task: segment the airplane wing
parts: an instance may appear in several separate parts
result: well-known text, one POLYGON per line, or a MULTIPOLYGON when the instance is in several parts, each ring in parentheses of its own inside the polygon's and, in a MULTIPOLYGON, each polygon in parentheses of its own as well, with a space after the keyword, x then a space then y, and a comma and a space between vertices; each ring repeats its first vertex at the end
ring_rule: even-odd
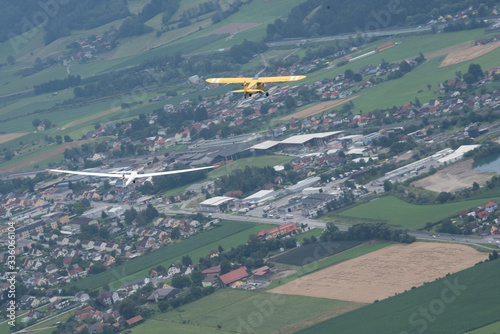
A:
POLYGON ((207 166, 209 167, 204 167, 188 169, 179 170, 175 170, 160 172, 153 173, 139 174, 136 176, 141 177, 148 177, 166 175, 177 174, 182 173, 196 171, 210 169, 216 168, 213 166, 207 166))
POLYGON ((297 81, 306 78, 306 76, 280 76, 276 77, 261 77, 257 79, 251 78, 212 78, 206 79, 207 82, 212 83, 249 83, 253 81, 262 83, 263 82, 282 82, 297 81))
POLYGON ((60 169, 46 169, 46 171, 71 174, 82 175, 92 176, 121 178, 123 177, 123 174, 109 173, 87 172, 81 171, 80 171, 58 170, 60 169))
POLYGON ((210 78, 205 80, 210 83, 218 83, 216 84, 223 83, 248 83, 254 80, 253 78, 210 78))

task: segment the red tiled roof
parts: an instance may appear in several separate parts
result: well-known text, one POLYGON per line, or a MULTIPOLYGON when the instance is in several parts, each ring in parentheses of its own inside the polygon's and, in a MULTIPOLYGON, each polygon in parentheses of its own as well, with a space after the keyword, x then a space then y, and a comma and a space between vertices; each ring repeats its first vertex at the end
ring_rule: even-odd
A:
POLYGON ((270 268, 268 266, 265 266, 258 268, 252 271, 252 274, 257 276, 261 276, 267 273, 267 272, 270 268))
POLYGON ((126 321, 127 324, 130 325, 134 324, 143 320, 142 316, 140 315, 137 316, 127 320, 126 321))
POLYGON ((247 276, 248 276, 247 271, 246 273, 247 268, 245 266, 238 269, 229 272, 219 277, 224 284, 229 284, 234 282, 247 276))
POLYGON ((220 270, 220 266, 217 266, 213 267, 206 269, 202 271, 202 274, 206 275, 209 274, 216 274, 220 273, 221 269, 220 270))

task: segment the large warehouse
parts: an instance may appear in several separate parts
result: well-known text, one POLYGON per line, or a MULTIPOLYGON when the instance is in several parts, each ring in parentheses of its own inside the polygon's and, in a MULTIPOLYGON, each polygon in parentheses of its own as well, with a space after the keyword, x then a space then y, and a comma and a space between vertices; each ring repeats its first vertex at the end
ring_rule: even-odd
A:
POLYGON ((296 148, 318 146, 325 146, 327 142, 328 142, 337 137, 337 136, 344 131, 333 131, 329 132, 306 134, 293 136, 286 139, 280 142, 279 145, 281 149, 292 148, 296 148))
POLYGON ((200 203, 200 207, 201 211, 206 212, 224 212, 228 209, 234 207, 234 201, 235 199, 231 197, 221 196, 217 196, 208 199, 200 203))

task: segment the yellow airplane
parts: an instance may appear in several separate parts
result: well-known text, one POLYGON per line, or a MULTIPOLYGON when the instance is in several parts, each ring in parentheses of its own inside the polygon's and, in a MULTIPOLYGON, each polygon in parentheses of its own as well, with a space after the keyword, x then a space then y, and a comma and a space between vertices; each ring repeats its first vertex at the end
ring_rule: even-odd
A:
POLYGON ((231 91, 234 93, 244 93, 244 97, 251 96, 255 93, 266 94, 264 95, 269 96, 269 93, 263 90, 265 83, 276 82, 292 82, 304 79, 307 76, 278 76, 280 77, 242 78, 212 78, 206 79, 207 82, 212 84, 213 83, 219 84, 220 83, 231 83, 242 84, 243 88, 244 89, 231 91))

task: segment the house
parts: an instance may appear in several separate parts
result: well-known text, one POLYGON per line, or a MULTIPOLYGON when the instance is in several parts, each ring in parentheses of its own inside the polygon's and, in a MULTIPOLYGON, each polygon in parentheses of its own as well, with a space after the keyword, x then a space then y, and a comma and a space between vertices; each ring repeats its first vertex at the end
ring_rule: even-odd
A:
POLYGON ((498 205, 494 202, 490 201, 488 201, 484 208, 485 208, 486 211, 491 212, 492 212, 498 209, 498 205))
POLYGON ((476 218, 482 221, 488 220, 487 219, 487 218, 490 214, 490 212, 485 210, 484 210, 482 211, 481 211, 476 214, 476 218))
POLYGON ((158 289, 151 294, 147 299, 148 302, 153 302, 157 303, 160 301, 167 300, 172 298, 176 298, 177 296, 180 292, 180 290, 176 288, 171 287, 169 288, 162 288, 158 289))
POLYGON ((45 269, 45 270, 48 274, 52 274, 58 271, 58 269, 56 265, 54 264, 49 264, 45 269))
POLYGON ((147 277, 141 277, 143 278, 139 278, 127 283, 121 285, 119 289, 131 291, 132 290, 136 290, 143 287, 149 283, 150 281, 151 280, 147 277))
POLYGON ((110 306, 117 302, 120 298, 117 292, 115 291, 107 291, 109 292, 104 292, 99 295, 96 300, 99 303, 104 306, 110 306))
POLYGON ((244 266, 220 276, 219 278, 223 285, 227 287, 228 286, 237 281, 247 277, 248 275, 246 266, 244 266))
POLYGON ((74 299, 74 301, 78 302, 83 303, 90 299, 90 297, 86 292, 82 291, 76 293, 74 299))
POLYGON ((214 267, 213 267, 203 270, 202 273, 205 277, 212 277, 219 276, 221 270, 220 266, 216 266, 214 267))
POLYGON ((202 286, 205 287, 213 286, 217 286, 219 281, 217 276, 207 276, 202 282, 202 286))
POLYGON ((83 321, 88 318, 92 318, 94 314, 95 310, 92 306, 88 306, 84 308, 76 311, 75 312, 75 319, 78 321, 83 321))
POLYGON ((104 331, 104 327, 106 326, 110 326, 112 324, 108 323, 96 323, 94 324, 89 326, 88 329, 88 333, 90 334, 101 333, 104 331))
POLYGON ((170 267, 168 269, 167 274, 167 278, 171 278, 178 274, 180 274, 181 270, 179 265, 175 263, 172 263, 170 267))

